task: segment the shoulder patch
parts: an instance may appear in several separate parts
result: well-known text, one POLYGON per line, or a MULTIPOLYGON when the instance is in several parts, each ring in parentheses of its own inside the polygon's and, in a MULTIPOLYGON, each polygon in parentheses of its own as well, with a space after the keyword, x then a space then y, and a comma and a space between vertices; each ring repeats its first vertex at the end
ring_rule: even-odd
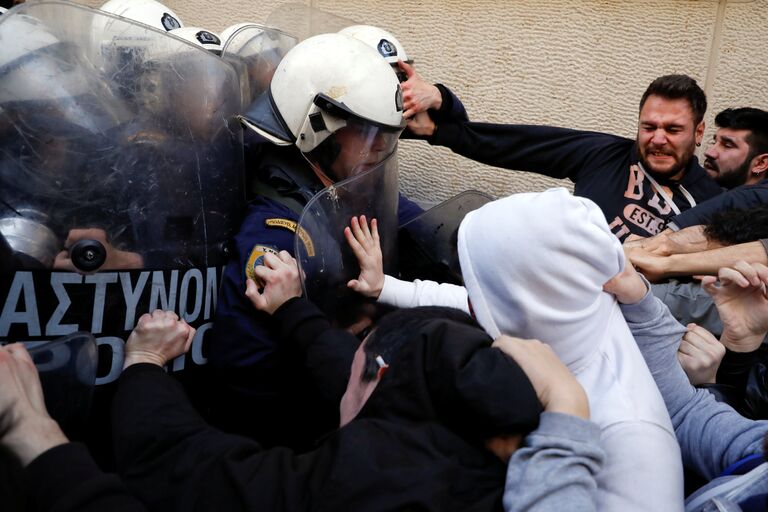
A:
POLYGON ((303 228, 299 229, 296 221, 284 218, 269 218, 265 220, 265 225, 268 227, 276 227, 286 229, 298 235, 302 242, 309 257, 314 257, 315 255, 314 245, 312 240, 308 233, 303 228))
POLYGON ((259 286, 263 286, 263 284, 259 278, 255 274, 254 270, 256 266, 263 265, 264 255, 270 253, 276 255, 279 253, 275 247, 266 245, 255 245, 251 251, 246 263, 244 271, 247 278, 253 279, 259 286))
POLYGON ((297 222, 286 218, 269 218, 265 220, 265 225, 268 227, 277 227, 286 229, 294 233, 296 232, 297 222))

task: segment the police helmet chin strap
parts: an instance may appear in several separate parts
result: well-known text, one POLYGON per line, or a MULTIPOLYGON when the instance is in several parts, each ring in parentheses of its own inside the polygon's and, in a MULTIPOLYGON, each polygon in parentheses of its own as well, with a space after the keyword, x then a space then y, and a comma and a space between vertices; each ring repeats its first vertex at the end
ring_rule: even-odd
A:
POLYGON ((323 183, 324 187, 328 187, 339 180, 333 178, 325 171, 331 169, 331 167, 338 157, 341 151, 341 146, 336 140, 333 132, 314 149, 308 153, 308 159, 312 168, 319 180, 323 183))
POLYGON ((328 177, 322 170, 319 165, 315 162, 310 160, 310 165, 313 171, 321 182, 325 188, 329 187, 335 183, 335 182, 328 177))

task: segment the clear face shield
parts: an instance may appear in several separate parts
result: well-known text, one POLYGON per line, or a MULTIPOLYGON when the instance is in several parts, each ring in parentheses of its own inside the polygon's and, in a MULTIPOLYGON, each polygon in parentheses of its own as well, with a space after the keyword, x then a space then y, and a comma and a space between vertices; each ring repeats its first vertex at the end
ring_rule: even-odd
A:
POLYGON ((388 158, 394 152, 403 127, 395 128, 357 117, 343 105, 322 94, 317 94, 306 121, 311 127, 303 127, 301 131, 302 135, 297 145, 312 166, 320 173, 327 185, 347 179, 372 169, 388 158), (301 146, 317 142, 312 136, 321 137, 326 136, 314 149, 305 152, 301 146), (333 132, 327 136, 327 131, 333 132))
POLYGON ((345 27, 358 24, 353 20, 335 15, 300 3, 287 3, 281 5, 271 12, 267 18, 266 25, 277 28, 286 33, 294 35, 301 41, 318 34, 333 33, 337 32, 345 27))
POLYGON ((345 326, 356 323, 369 301, 348 289, 346 283, 360 274, 357 260, 346 242, 344 231, 353 216, 365 215, 368 220, 377 219, 385 273, 396 272, 397 254, 398 163, 397 153, 393 152, 381 162, 325 189, 313 197, 302 212, 297 229, 295 252, 304 281, 303 286, 305 295, 340 325, 345 326))
POLYGON ((293 36, 276 29, 253 24, 242 27, 230 36, 222 50, 222 57, 233 65, 240 76, 244 107, 249 105, 262 93, 267 90, 276 69, 285 54, 298 43, 298 39, 293 36))

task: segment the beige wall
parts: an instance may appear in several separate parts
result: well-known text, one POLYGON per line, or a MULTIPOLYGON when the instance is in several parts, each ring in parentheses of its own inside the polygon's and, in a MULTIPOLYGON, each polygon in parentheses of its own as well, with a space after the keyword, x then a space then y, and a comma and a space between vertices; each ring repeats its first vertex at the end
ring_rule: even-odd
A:
MULTIPOLYGON (((705 86, 710 100, 707 140, 711 137, 714 114, 727 106, 754 106, 768 109, 768 100, 765 93, 768 74, 764 50, 768 45, 768 0, 738 1, 694 0, 495 0, 391 0, 387 2, 364 0, 312 0, 303 3, 359 22, 378 25, 395 33, 416 63, 417 69, 429 80, 445 83, 464 101, 472 120, 513 123, 543 123, 605 131, 632 137, 636 126, 637 104, 645 87, 655 76, 675 72, 688 73, 705 86)), ((560 182, 528 174, 486 167, 417 141, 402 142, 400 156, 403 189, 416 199, 436 202, 464 189, 475 188, 497 195, 540 189, 560 182)), ((231 0, 216 2, 197 0, 166 0, 187 25, 197 25, 216 31, 239 21, 263 22, 280 1, 231 0)), ((96 6, 103 2, 85 2, 96 6)))

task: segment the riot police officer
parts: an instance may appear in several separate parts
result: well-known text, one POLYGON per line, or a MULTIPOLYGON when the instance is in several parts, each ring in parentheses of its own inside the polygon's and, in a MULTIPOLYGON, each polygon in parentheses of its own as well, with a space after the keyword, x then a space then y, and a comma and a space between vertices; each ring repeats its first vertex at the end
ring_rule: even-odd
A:
MULTIPOLYGON (((300 444, 337 425, 337 410, 327 408, 311 389, 302 386, 302 379, 291 347, 281 346, 279 334, 267 315, 255 311, 244 294, 246 279, 254 277, 253 268, 261 263, 265 254, 286 250, 293 254, 295 237, 305 249, 314 242, 297 225, 300 213, 313 196, 325 187, 371 170, 392 155, 404 125, 401 90, 397 78, 377 52, 358 40, 340 34, 325 34, 307 39, 288 52, 279 65, 269 88, 242 117, 244 124, 270 142, 258 168, 249 170, 254 174, 250 187, 257 194, 235 239, 235 253, 224 272, 209 356, 221 385, 217 415, 223 426, 252 436, 266 444, 300 444)), ((399 209, 400 220, 421 212, 416 205, 401 199, 399 209)), ((395 190, 392 215, 396 214, 397 195, 395 190)))

